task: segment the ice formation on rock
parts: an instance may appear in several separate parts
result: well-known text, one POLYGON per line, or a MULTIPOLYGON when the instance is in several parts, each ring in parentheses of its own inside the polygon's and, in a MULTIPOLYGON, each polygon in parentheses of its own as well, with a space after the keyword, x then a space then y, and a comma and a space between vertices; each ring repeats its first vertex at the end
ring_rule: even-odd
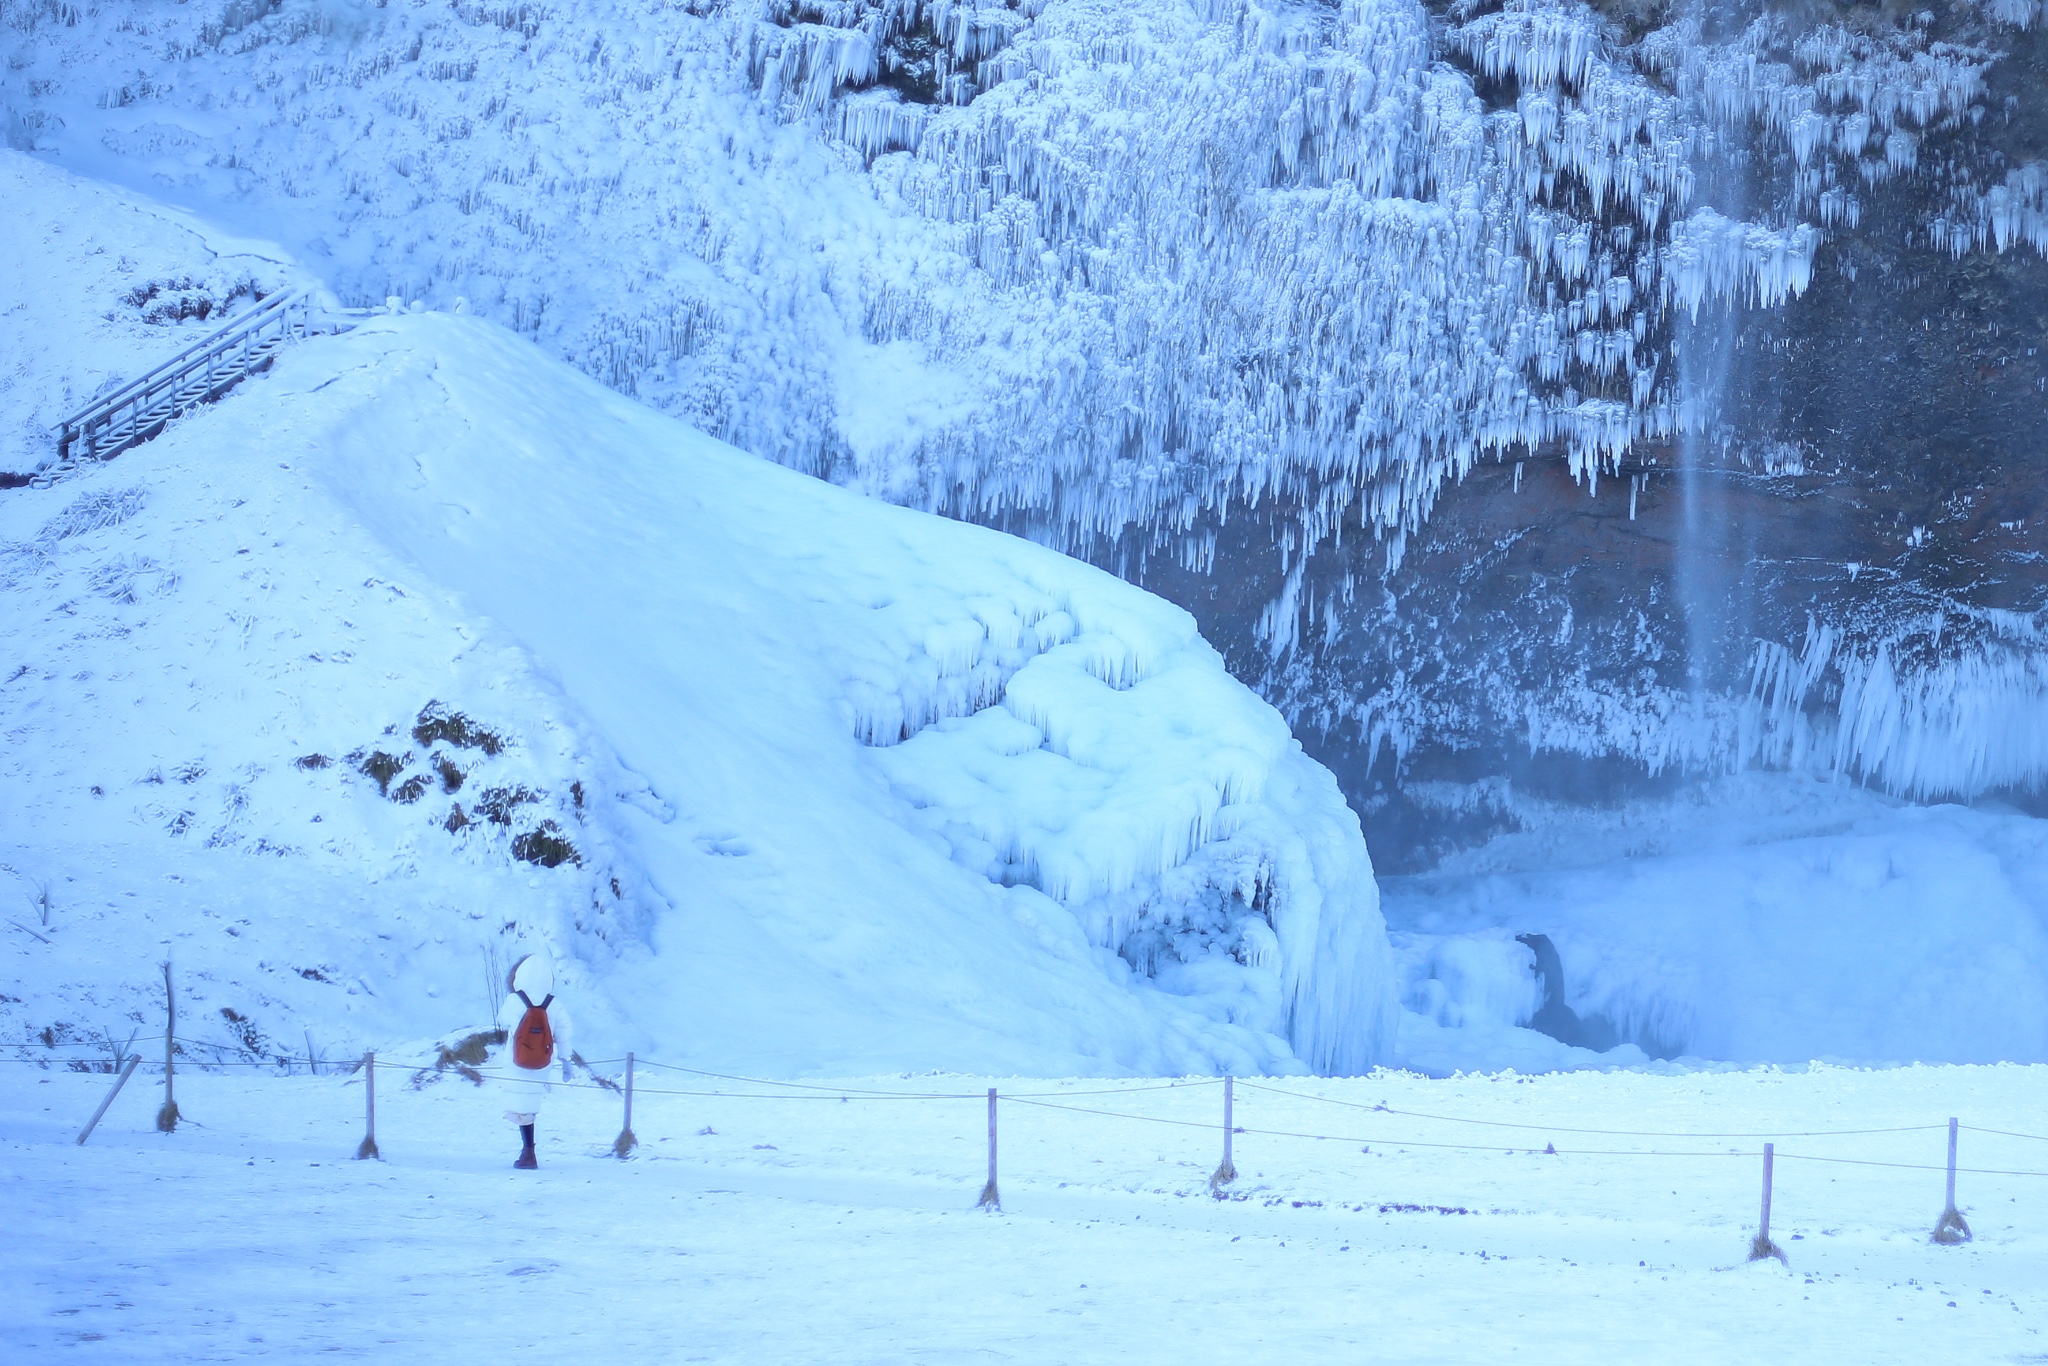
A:
POLYGON ((1923 801, 1968 798, 1989 791, 2030 787, 2048 768, 2048 657, 2041 627, 2032 616, 1987 610, 1965 615, 1939 607, 1905 630, 1871 642, 1851 642, 1823 623, 1813 622, 1799 652, 1771 642, 1760 643, 1755 654, 1748 749, 1753 758, 1772 766, 1851 775, 1923 801))
MULTIPOLYGON (((1344 534, 1383 537, 1392 566, 1444 488, 1480 459, 1560 452, 1590 488, 1713 426, 1714 393, 1678 373, 1676 332, 1726 308, 1769 308, 1805 291, 1827 234, 1853 228, 1887 186, 1940 185, 1939 210, 1901 229, 1948 252, 2048 250, 2048 170, 2030 161, 1979 174, 1925 150, 1983 118, 2002 37, 2039 22, 2035 0, 1979 0, 1975 45, 1935 40, 1922 16, 1725 16, 1682 5, 1645 33, 1576 0, 1426 7, 1415 0, 1017 0, 772 0, 390 7, 342 0, 17 8, 10 12, 9 140, 201 201, 247 206, 350 300, 462 295, 595 376, 753 451, 902 502, 994 520, 1070 546, 1109 536, 1207 568, 1220 523, 1251 504, 1291 525, 1261 634, 1277 659, 1364 620, 1359 597, 1300 590, 1297 558, 1344 534)), ((1706 700, 1592 698, 1595 748, 1731 755, 1722 721, 1669 727, 1706 700)))
POLYGON ((1610 1063, 1641 1050, 1653 1056, 1802 1062, 1820 1057, 1865 1063, 2048 1059, 2047 826, 2010 810, 1914 806, 1848 784, 1755 773, 1707 782, 1674 802, 1626 803, 1603 809, 1527 806, 1523 831, 1449 859, 1437 874, 1389 882, 1386 908, 1406 984, 1403 1029, 1411 1054, 1534 1023, 1539 1003, 1529 949, 1540 934, 1555 955, 1541 985, 1571 1015, 1539 1026, 1600 1049, 1622 1042, 1610 1063), (1432 1027, 1462 1029, 1464 1040, 1438 1035, 1432 1027))
MULTIPOLYGON (((1200 508, 1274 495, 1296 504, 1312 539, 1352 517, 1397 537, 1471 459, 1561 440, 1587 476, 1681 420, 1661 346, 1666 313, 1723 301, 1767 306, 1803 289, 1820 231, 1856 216, 1860 187, 1914 171, 1918 136, 1979 113, 1989 52, 1924 41, 1912 25, 1876 37, 1832 23, 1797 31, 1770 14, 1721 39, 1686 17, 1633 43, 1573 0, 1524 0, 1436 23, 1414 0, 1356 0, 1313 10, 1246 0, 1032 3, 775 0, 638 15, 470 4, 447 13, 308 3, 149 15, 115 29, 96 11, 79 15, 130 78, 111 86, 76 66, 93 46, 36 12, 17 25, 24 62, 52 67, 46 95, 12 102, 30 135, 62 142, 63 93, 148 117, 100 117, 102 151, 234 169, 284 190, 332 177, 364 229, 394 211, 451 203, 453 232, 388 238, 374 256, 341 250, 337 286, 364 298, 498 275, 488 303, 615 385, 661 397, 663 372, 700 371, 676 398, 765 454, 939 506, 1034 510, 1071 533, 1185 526, 1200 508), (844 327, 854 348, 910 344, 928 365, 972 355, 988 375, 974 401, 896 442, 862 444, 801 400, 775 428, 728 405, 773 393, 775 352, 844 327), (822 242, 840 276, 803 269, 806 229, 753 220, 741 203, 788 204, 790 178, 825 170, 734 109, 687 129, 734 80, 758 89, 770 110, 853 150, 893 221, 865 246, 822 242), (643 183, 614 157, 551 155, 528 130, 553 121, 578 140, 608 128, 692 163, 711 150, 754 166, 759 188, 724 196, 643 183), (637 314, 586 296, 597 280, 539 278, 533 248, 582 258, 634 221, 715 276, 647 262, 659 287, 637 314), (1788 197, 1743 222, 1698 199, 1698 170, 1752 125, 1794 158, 1788 197), (284 139, 323 98, 398 174, 284 139), (257 115, 241 132, 179 127, 211 103, 257 115), (289 97, 260 106, 228 82, 254 69, 289 97), (601 92, 594 118, 552 112, 583 89, 601 92)), ((1926 228, 1960 249, 2039 240, 2038 172, 2022 167, 2005 184, 1958 188, 1955 214, 1926 228)))
MULTIPOLYGON (((194 965, 253 994, 278 959, 370 984, 353 1031, 443 1031, 472 1017, 433 998, 473 979, 479 950, 542 937, 578 969, 595 1024, 781 1067, 1078 1066, 1122 1070, 1365 1070, 1391 1056, 1392 959, 1357 817, 1272 708, 1230 677, 1185 611, 1041 545, 865 498, 741 453, 597 385, 499 328, 446 314, 403 312, 289 351, 274 370, 103 469, 7 497, 0 521, 0 635, 21 666, 10 675, 0 871, 89 884, 109 907, 103 960, 36 972, 33 1005, 0 1001, 0 1016, 75 1019, 78 982, 129 981, 135 944, 175 936, 194 965), (243 888, 209 911, 177 879, 243 888), (297 913, 233 915, 269 897, 297 913)), ((100 356, 148 355, 177 324, 141 321, 138 282, 294 273, 261 249, 7 151, 0 154, 10 230, 61 288, 0 284, 0 314, 33 322, 43 347, 0 392, 0 426, 11 428, 100 356)), ((295 989, 228 1002, 274 1030, 295 989)))

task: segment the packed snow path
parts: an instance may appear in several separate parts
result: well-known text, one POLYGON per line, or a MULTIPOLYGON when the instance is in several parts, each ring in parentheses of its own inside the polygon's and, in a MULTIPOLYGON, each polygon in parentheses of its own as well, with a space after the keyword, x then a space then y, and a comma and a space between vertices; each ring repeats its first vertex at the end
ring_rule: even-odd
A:
MULTIPOLYGON (((643 1157, 623 1164, 606 1157, 620 1117, 615 1096, 560 1090, 543 1111, 540 1172, 514 1173, 504 1085, 379 1086, 383 1162, 348 1161, 361 1128, 361 1088, 332 1078, 181 1075, 179 1103, 193 1121, 168 1138, 149 1131, 158 1093, 140 1077, 84 1149, 72 1139, 110 1079, 14 1065, 0 1069, 0 1177, 10 1190, 12 1295, 0 1301, 0 1333, 20 1360, 298 1360, 336 1354, 388 1361, 1025 1361, 1728 1362, 2040 1361, 2048 1351, 2048 1180, 1965 1176, 1962 1199, 1978 1241, 1950 1249, 1926 1241, 1942 1192, 1939 1172, 1781 1164, 1775 1227, 1791 1267, 1741 1261, 1755 1214, 1755 1162, 1742 1158, 1603 1159, 1241 1138, 1233 1198, 1205 1198, 1216 1132, 1052 1110, 1005 1112, 1003 1215, 975 1214, 983 1141, 979 1100, 884 1103, 643 1096, 635 1110, 643 1157)), ((1398 1110, 1616 1129, 1726 1130, 1884 1127, 1957 1113, 2008 1128, 2048 1112, 2048 1067, 1425 1079, 1399 1075, 1278 1086, 1398 1110)), ((1132 1113, 1212 1119, 1216 1086, 1076 1100, 1132 1113)), ((856 1084, 875 1089, 1090 1091, 1104 1083, 893 1076, 856 1084)), ((1287 1129, 1326 1121, 1329 1106, 1262 1093, 1242 1097, 1241 1123, 1287 1129)), ((1928 1157, 1941 1137, 1833 1139, 1844 1155, 1928 1157)))

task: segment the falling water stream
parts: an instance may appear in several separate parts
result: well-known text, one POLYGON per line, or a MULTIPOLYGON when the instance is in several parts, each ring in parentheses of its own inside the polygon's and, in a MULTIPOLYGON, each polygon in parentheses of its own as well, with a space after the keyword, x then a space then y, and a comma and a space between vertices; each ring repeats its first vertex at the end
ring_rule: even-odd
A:
MULTIPOLYGON (((1679 316, 1673 347, 1681 410, 1678 468, 1681 505, 1673 582, 1685 624, 1686 684, 1697 713, 1710 695, 1733 684, 1740 653, 1751 633, 1737 501, 1726 496, 1731 425, 1727 414, 1743 300, 1732 295, 1708 298, 1695 312, 1679 316)), ((1733 223, 1745 222, 1753 203, 1745 142, 1725 127, 1707 133, 1695 162, 1694 206, 1715 209, 1733 223)), ((1749 18, 1735 0, 1694 0, 1703 34, 1714 40, 1740 31, 1749 18)))

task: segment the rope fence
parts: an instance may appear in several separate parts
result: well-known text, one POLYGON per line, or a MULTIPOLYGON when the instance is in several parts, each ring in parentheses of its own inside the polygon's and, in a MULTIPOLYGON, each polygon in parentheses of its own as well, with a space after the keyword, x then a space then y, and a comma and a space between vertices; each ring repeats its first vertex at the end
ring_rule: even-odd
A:
MULTIPOLYGON (((610 1092, 622 1097, 625 1120, 611 1152, 627 1159, 640 1143, 632 1128, 635 1096, 717 1100, 987 1102, 989 1174, 978 1205, 997 1210, 998 1113, 1000 1104, 1222 1134, 1223 1160, 1208 1185, 1219 1199, 1238 1177, 1232 1154, 1233 1139, 1244 1137, 1452 1152, 1527 1154, 1567 1158, 1754 1159, 1754 1150, 1690 1148, 1560 1147, 1547 1139, 1543 1147, 1244 1126, 1234 1120, 1236 1089, 1425 1124, 1457 1125, 1568 1138, 1637 1138, 1696 1142, 1763 1139, 1763 1201, 1750 1259, 1785 1256, 1768 1234, 1775 1160, 1946 1174, 1948 1199, 1932 1237, 1934 1242, 1957 1245, 1973 1236, 1954 1202, 1955 1177, 2045 1178, 2048 1170, 1958 1166, 1958 1135, 1963 1132, 2045 1143, 2048 1135, 1962 1124, 1955 1117, 1941 1123, 1819 1130, 1755 1131, 1628 1130, 1541 1124, 1422 1112, 1340 1099, 1236 1077, 1196 1078, 1122 1086, 1023 1092, 882 1089, 808 1083, 710 1071, 635 1057, 587 1061, 571 1055, 560 1078, 511 1074, 464 1063, 445 1047, 426 1063, 400 1065, 415 1085, 451 1071, 476 1085, 495 1083, 610 1092), (1888 1137, 1947 1131, 1946 1164, 1776 1151, 1776 1140, 1888 1137), (1074 1101, 1215 1088, 1223 1088, 1220 1123, 1070 1103, 1074 1101), (651 1069, 726 1086, 644 1086, 636 1069, 651 1069), (623 1065, 623 1082, 596 1070, 623 1065), (572 1069, 579 1067, 590 1080, 574 1080, 572 1069)), ((182 1039, 166 1031, 164 1061, 149 1063, 132 1045, 73 1042, 0 1045, 0 1061, 118 1075, 114 1085, 77 1138, 83 1145, 133 1074, 146 1067, 164 1074, 167 1094, 158 1127, 172 1132, 178 1119, 170 1085, 175 1060, 203 1071, 253 1067, 287 1075, 298 1068, 362 1079, 365 1085, 365 1132, 356 1156, 379 1159, 375 1113, 376 1054, 345 1061, 286 1053, 257 1057, 229 1057, 235 1046, 182 1039)))
POLYGON ((1452 1123, 1543 1132, 1619 1137, 1680 1138, 1732 1138, 1833 1137, 1932 1131, 1946 1127, 1939 1124, 1856 1130, 1835 1130, 1779 1133, 1765 1132, 1695 1132, 1633 1131, 1533 1125, 1430 1114, 1396 1109, 1380 1104, 1370 1105, 1293 1092, 1245 1081, 1247 1089, 1264 1090, 1298 1099, 1404 1117, 1452 1123))

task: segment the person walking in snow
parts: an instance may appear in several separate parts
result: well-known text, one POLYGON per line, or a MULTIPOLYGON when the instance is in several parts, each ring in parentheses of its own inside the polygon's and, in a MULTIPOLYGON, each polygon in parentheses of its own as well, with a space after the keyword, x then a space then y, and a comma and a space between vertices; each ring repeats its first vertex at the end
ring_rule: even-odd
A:
POLYGON ((501 1026, 507 1028, 512 1062, 524 1075, 517 1084, 531 1092, 532 1109, 506 1111, 506 1118, 520 1127, 523 1148, 514 1163, 515 1169, 537 1169, 535 1134, 540 1099, 552 1094, 552 1085, 544 1078, 555 1057, 560 1054, 564 1081, 570 1076, 569 1016, 555 1000, 552 962, 544 951, 523 956, 508 973, 508 994, 498 1013, 501 1026))

